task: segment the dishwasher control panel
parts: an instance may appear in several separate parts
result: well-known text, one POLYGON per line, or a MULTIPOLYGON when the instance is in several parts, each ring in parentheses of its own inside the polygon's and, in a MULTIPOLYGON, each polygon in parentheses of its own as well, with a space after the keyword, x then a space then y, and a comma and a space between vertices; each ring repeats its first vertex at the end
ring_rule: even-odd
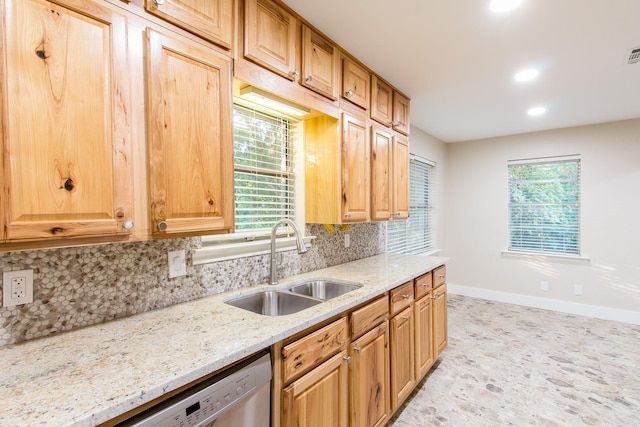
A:
POLYGON ((132 425, 138 427, 147 427, 151 426, 164 427, 198 427, 213 421, 253 392, 258 387, 270 381, 271 377, 271 367, 270 356, 267 354, 248 365, 222 378, 216 382, 192 394, 188 394, 175 403, 148 416, 132 425))

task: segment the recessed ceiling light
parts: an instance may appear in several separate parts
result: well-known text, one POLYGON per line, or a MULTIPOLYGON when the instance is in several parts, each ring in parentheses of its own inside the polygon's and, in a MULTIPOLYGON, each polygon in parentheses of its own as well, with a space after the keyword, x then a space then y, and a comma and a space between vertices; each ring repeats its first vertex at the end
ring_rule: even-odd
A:
POLYGON ((522 82, 531 80, 535 78, 539 75, 539 71, 536 69, 528 69, 518 72, 513 78, 517 81, 522 82))
POLYGON ((543 114, 546 112, 546 108, 541 106, 537 106, 539 107, 534 107, 529 109, 527 113, 528 115, 533 116, 538 116, 543 114))
POLYGON ((511 10, 515 8, 520 4, 522 0, 491 0, 490 7, 492 11, 499 13, 505 12, 511 10))

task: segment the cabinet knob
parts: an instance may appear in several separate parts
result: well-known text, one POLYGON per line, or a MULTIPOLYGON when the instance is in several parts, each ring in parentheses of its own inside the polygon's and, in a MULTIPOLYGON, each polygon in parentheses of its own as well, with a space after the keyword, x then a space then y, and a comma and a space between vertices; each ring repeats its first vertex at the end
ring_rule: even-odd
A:
POLYGON ((313 78, 311 75, 310 75, 306 77, 305 80, 307 82, 311 82, 313 78))
POLYGON ((405 299, 409 299, 410 297, 410 295, 408 294, 402 294, 402 298, 405 299))
POLYGON ((391 121, 390 124, 392 126, 397 126, 401 123, 398 121, 391 121))
POLYGON ((351 213, 347 213, 346 215, 345 213, 345 218, 351 218, 352 214, 351 213))
POLYGON ((162 221, 157 224, 158 231, 166 231, 168 227, 168 225, 166 221, 162 221))
MULTIPOLYGON (((294 77, 297 77, 299 74, 299 70, 297 69, 293 69, 295 70, 291 71, 291 75, 294 77)), ((165 0, 161 0, 163 1, 165 0)))
POLYGON ((164 0, 153 0, 154 2, 154 4, 158 5, 162 5, 164 4, 164 0))
POLYGON ((131 230, 134 226, 134 222, 131 220, 125 220, 123 223, 122 227, 126 230, 131 230))
POLYGON ((344 356, 343 358, 349 365, 351 362, 351 357, 349 356, 344 356))
POLYGON ((410 320, 411 316, 403 316, 402 318, 405 320, 410 320))
POLYGON ((362 349, 361 347, 354 347, 354 351, 358 353, 361 353, 362 349))
POLYGON ((349 96, 353 95, 353 91, 350 89, 346 91, 345 94, 346 97, 351 97, 349 96))

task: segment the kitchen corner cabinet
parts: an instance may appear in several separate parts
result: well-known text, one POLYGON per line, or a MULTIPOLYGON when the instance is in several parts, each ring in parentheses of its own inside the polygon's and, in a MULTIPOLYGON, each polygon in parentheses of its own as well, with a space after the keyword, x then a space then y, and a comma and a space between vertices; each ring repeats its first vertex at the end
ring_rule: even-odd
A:
POLYGON ((403 219, 408 218, 409 212, 409 145, 406 137, 395 134, 382 128, 378 125, 371 125, 371 200, 372 204, 371 211, 371 219, 376 220, 403 219))
POLYGON ((129 235, 133 222, 133 212, 129 86, 126 17, 102 2, 67 0, 4 0, 3 11, 1 60, 3 78, 0 84, 2 127, 0 133, 3 143, 3 181, 2 208, 4 240, 13 241, 43 240, 75 237, 129 235))
POLYGON ((231 60, 188 40, 147 29, 146 34, 147 62, 147 108, 149 175, 149 199, 152 233, 154 237, 166 237, 191 233, 206 234, 221 232, 230 232, 233 228, 233 152, 231 90, 231 60))
POLYGON ((304 86, 332 100, 337 100, 338 94, 339 55, 338 50, 333 44, 316 32, 304 24, 302 27, 302 61, 301 68, 302 72, 301 83, 304 86))
POLYGON ((145 9, 150 13, 227 49, 231 49, 233 43, 235 27, 235 9, 234 0, 145 0, 145 9))
POLYGON ((334 224, 369 221, 370 216, 370 166, 369 162, 370 148, 368 125, 366 119, 350 113, 343 113, 340 121, 325 116, 305 121, 305 182, 306 222, 313 223, 334 224))
POLYGON ((354 104, 364 109, 369 109, 370 97, 370 86, 371 76, 369 71, 352 60, 346 57, 342 58, 342 97, 354 104))
POLYGON ((371 78, 371 99, 370 118, 381 124, 405 135, 409 135, 410 127, 410 100, 387 83, 374 74, 371 78))
POLYGON ((244 57, 292 81, 299 81, 300 71, 297 66, 297 58, 296 51, 298 36, 298 21, 295 16, 271 0, 246 0, 244 12, 245 16, 244 25, 244 57))

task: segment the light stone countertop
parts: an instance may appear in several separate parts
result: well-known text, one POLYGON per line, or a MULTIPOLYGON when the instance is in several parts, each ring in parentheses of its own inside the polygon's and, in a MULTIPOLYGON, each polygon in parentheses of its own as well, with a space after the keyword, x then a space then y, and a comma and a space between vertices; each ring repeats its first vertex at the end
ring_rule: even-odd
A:
POLYGON ((283 279, 277 286, 261 285, 221 294, 77 330, 0 348, 0 426, 92 426, 102 423, 164 394, 265 348, 285 338, 368 300, 445 263, 448 258, 416 255, 383 254, 283 279), (362 283, 361 288, 294 314, 276 317, 264 316, 224 304, 226 300, 264 288, 281 289, 309 278, 322 278, 362 283))

